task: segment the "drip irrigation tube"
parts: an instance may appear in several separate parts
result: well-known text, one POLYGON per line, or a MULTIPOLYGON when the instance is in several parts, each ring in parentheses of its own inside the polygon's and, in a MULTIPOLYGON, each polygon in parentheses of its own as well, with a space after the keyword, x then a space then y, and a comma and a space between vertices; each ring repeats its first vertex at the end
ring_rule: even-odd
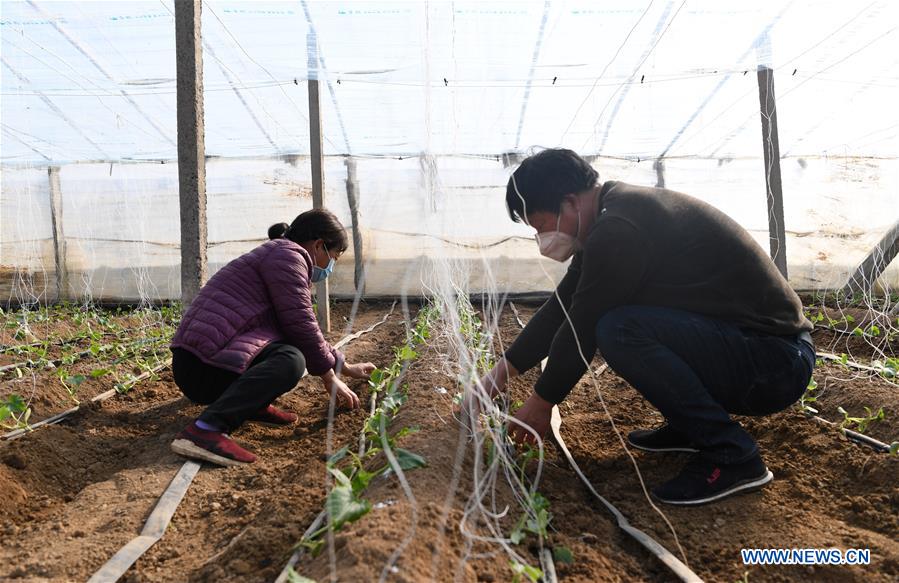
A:
POLYGON ((111 558, 89 579, 87 583, 114 583, 151 547, 162 538, 176 510, 201 466, 199 462, 189 461, 184 463, 159 500, 148 518, 140 535, 132 540, 123 547, 111 558))
POLYGON ((816 357, 832 361, 842 362, 846 366, 853 368, 870 372, 881 373, 883 369, 851 361, 847 361, 843 362, 843 356, 825 352, 816 352, 816 357))
MULTIPOLYGON (((857 443, 869 446, 880 452, 890 452, 891 445, 882 442, 858 432, 848 429, 828 420, 816 415, 806 414, 811 418, 823 424, 838 427, 847 438, 857 443)), ((877 373, 878 374, 882 373, 884 369, 866 365, 851 361, 847 361, 843 362, 843 357, 832 353, 822 352, 817 352, 815 356, 827 360, 841 362, 846 366, 860 370, 877 373)))
MULTIPOLYGON (((111 558, 89 579, 88 583, 113 583, 123 576, 136 561, 163 536, 178 506, 188 490, 201 465, 197 461, 189 460, 184 463, 176 476, 162 495, 140 534, 124 546, 111 558)), ((389 312, 379 321, 364 330, 346 336, 333 346, 338 349, 355 339, 373 330, 385 322, 393 312, 395 307, 395 302, 389 312)), ((324 518, 324 512, 322 512, 307 532, 314 532, 324 518)))
MULTIPOLYGON (((572 468, 591 493, 598 499, 615 518, 617 526, 648 550, 673 572, 682 581, 690 583, 702 582, 701 578, 667 549, 644 532, 631 525, 625 516, 610 502, 598 493, 574 460, 561 435, 561 416, 557 405, 552 408, 551 429, 555 440, 572 468)), ((520 326, 524 329, 524 324, 521 319, 516 307, 510 301, 510 306, 520 326)), ((595 373, 600 374, 608 367, 605 363, 595 373)), ((541 368, 545 368, 546 360, 541 363, 541 368)))
POLYGON ((562 438, 560 430, 561 426, 561 417, 557 407, 553 407, 551 425, 554 438, 574 471, 589 490, 607 509, 615 518, 618 526, 655 556, 664 564, 682 581, 691 583, 700 582, 703 580, 667 549, 644 532, 632 526, 624 515, 606 499, 597 492, 576 463, 562 438))
MULTIPOLYGON (((274 583, 287 583, 290 578, 290 574, 302 555, 302 546, 293 553, 285 566, 279 574, 274 583)), ((301 540, 304 540, 320 529, 322 524, 327 516, 327 510, 322 510, 315 519, 305 531, 301 540)))
POLYGON ((828 420, 816 415, 807 415, 812 419, 822 424, 834 427, 838 427, 847 438, 858 443, 871 447, 879 452, 890 453, 890 445, 858 432, 842 427, 837 423, 828 420))
MULTIPOLYGON (((82 405, 78 405, 67 410, 30 425, 28 427, 14 430, 0 436, 0 440, 6 441, 17 439, 41 427, 58 423, 79 410, 82 405)), ((130 388, 139 382, 166 368, 172 364, 170 359, 163 363, 123 384, 130 388)), ((101 402, 106 400, 115 395, 120 390, 114 388, 106 391, 90 399, 91 403, 101 402)))
MULTIPOLYGON (((303 554, 303 547, 298 547, 292 554, 284 567, 276 579, 274 583, 288 583, 291 572, 303 554)), ((304 540, 320 529, 323 522, 327 516, 327 509, 323 509, 316 517, 304 533, 301 540, 304 540)), ((359 439, 358 455, 361 459, 365 452, 365 427, 363 426, 359 439)), ((396 303, 394 302, 388 314, 379 322, 367 330, 356 334, 360 335, 371 330, 376 326, 382 324, 393 313, 396 303)), ((377 401, 376 394, 372 393, 370 400, 370 417, 375 413, 377 401)), ((351 337, 347 337, 347 341, 351 337)))
POLYGON ((541 551, 540 555, 543 574, 543 581, 546 583, 557 583, 558 580, 553 559, 552 551, 544 547, 541 551))

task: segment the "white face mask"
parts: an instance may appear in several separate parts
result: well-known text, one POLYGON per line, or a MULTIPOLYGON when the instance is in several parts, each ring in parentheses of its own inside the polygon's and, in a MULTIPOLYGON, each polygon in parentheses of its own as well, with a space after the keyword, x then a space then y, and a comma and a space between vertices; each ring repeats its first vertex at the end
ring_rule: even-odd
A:
MULTIPOLYGON (((558 229, 561 219, 561 210, 557 224, 557 230, 537 233, 535 237, 541 254, 556 261, 563 262, 569 259, 580 246, 580 242, 576 238, 558 229)), ((579 235, 580 229, 580 213, 578 212, 578 223, 576 235, 579 235)))

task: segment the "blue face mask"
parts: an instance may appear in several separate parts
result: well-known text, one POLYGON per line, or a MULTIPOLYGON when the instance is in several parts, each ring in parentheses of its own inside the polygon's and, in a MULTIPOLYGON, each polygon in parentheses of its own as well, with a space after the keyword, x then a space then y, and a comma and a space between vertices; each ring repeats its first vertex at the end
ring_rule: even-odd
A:
MULTIPOLYGON (((321 268, 316 265, 313 265, 313 271, 311 279, 311 282, 316 283, 326 280, 332 273, 334 268, 335 262, 335 258, 330 258, 329 262, 325 268, 321 268)), ((325 247, 325 252, 328 252, 326 245, 325 247)))
POLYGON ((325 268, 321 268, 317 266, 313 266, 313 272, 311 280, 313 283, 317 283, 323 281, 329 277, 333 271, 335 261, 332 257, 328 264, 325 268))

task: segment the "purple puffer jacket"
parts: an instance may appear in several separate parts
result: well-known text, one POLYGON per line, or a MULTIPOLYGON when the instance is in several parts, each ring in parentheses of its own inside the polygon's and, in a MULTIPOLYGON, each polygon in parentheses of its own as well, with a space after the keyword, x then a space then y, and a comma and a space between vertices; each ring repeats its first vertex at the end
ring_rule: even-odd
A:
POLYGON ((271 342, 280 341, 297 347, 303 354, 310 374, 320 376, 343 361, 343 355, 329 345, 322 335, 312 308, 310 280, 313 264, 311 257, 301 246, 287 239, 278 239, 267 242, 227 264, 203 286, 185 314, 171 344, 172 348, 178 347, 188 350, 207 364, 242 374, 258 353, 271 342))

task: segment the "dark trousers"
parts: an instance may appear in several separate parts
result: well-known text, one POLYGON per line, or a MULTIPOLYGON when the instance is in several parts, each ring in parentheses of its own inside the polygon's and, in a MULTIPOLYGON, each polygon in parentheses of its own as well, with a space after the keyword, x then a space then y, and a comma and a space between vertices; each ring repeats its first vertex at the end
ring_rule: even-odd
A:
POLYGON ((271 343, 258 354, 244 373, 240 374, 212 366, 203 362, 189 351, 179 348, 172 349, 173 356, 172 365, 174 380, 185 396, 195 403, 209 405, 198 419, 228 432, 236 430, 242 423, 259 411, 265 408, 281 395, 293 389, 302 377, 305 369, 305 359, 297 347, 280 343, 271 343))
POLYGON ((720 463, 739 463, 759 454, 754 439, 729 414, 760 416, 783 410, 798 400, 807 387, 815 362, 814 346, 793 336, 775 336, 743 329, 732 324, 693 313, 659 307, 625 306, 609 311, 597 324, 598 348, 611 368, 627 381, 664 415, 670 427, 689 438, 707 459, 720 463))

